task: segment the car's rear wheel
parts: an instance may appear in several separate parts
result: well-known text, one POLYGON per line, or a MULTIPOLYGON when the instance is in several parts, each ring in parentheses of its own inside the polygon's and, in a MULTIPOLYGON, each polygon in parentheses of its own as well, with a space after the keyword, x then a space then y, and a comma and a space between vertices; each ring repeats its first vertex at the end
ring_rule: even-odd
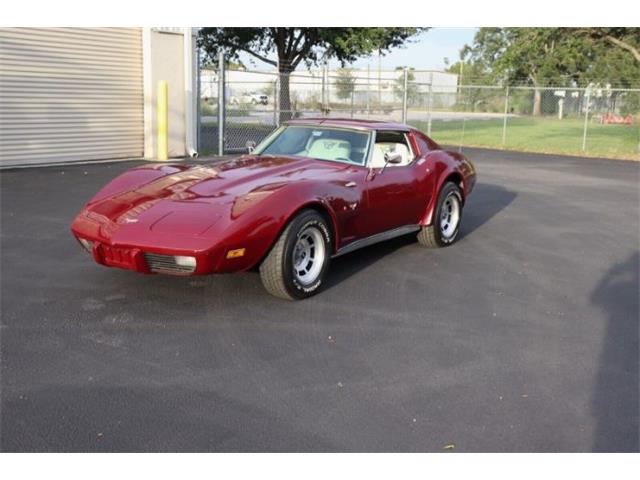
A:
POLYGON ((315 294, 321 285, 329 265, 332 250, 330 230, 324 217, 314 210, 305 210, 290 221, 259 268, 262 282, 267 291, 275 296, 289 300, 302 299, 315 294))
POLYGON ((418 234, 418 240, 420 244, 430 248, 446 247, 452 244, 457 240, 461 222, 463 205, 461 190, 454 182, 447 182, 440 191, 434 212, 432 224, 428 226, 423 226, 421 230, 418 234))

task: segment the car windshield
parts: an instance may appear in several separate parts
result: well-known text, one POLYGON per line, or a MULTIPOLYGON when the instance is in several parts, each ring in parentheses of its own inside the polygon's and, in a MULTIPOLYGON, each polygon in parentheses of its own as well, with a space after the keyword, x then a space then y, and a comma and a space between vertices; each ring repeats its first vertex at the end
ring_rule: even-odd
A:
POLYGON ((309 157, 317 160, 339 161, 364 165, 369 143, 370 133, 353 129, 333 128, 328 128, 317 126, 286 126, 276 131, 254 150, 256 154, 282 155, 292 155, 309 157))

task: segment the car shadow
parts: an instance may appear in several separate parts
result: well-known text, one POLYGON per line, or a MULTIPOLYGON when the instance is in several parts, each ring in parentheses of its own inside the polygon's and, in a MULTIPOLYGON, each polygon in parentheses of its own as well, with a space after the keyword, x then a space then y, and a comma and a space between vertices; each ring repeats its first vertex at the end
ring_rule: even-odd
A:
MULTIPOLYGON (((460 234, 461 239, 467 236, 488 222, 511 204, 518 194, 497 184, 478 183, 466 204, 460 234)), ((417 242, 415 234, 410 234, 373 245, 334 259, 325 283, 325 289, 332 288, 340 283, 388 255, 404 247, 417 242)))
POLYGON ((600 281, 591 296, 591 301, 605 312, 607 319, 598 372, 592 399, 592 409, 596 422, 593 451, 600 452, 638 452, 640 448, 640 422, 639 418, 640 406, 640 388, 639 313, 640 307, 639 290, 640 251, 629 256, 624 262, 614 265, 600 281))
POLYGON ((477 183, 464 208, 463 220, 460 234, 462 239, 490 221, 493 217, 507 208, 514 200, 517 196, 517 192, 508 189, 498 184, 482 183, 477 183))

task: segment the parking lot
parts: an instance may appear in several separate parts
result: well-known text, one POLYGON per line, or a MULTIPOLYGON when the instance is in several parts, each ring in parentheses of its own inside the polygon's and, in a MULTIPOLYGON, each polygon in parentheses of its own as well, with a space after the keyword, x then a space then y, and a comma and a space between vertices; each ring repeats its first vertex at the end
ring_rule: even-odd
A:
POLYGON ((639 451, 639 247, 640 163, 466 149, 480 171, 477 187, 466 206, 460 242, 448 249, 426 250, 409 237, 373 246, 334 260, 325 290, 311 299, 294 303, 277 300, 263 291, 258 273, 190 278, 143 275, 94 265, 72 237, 68 225, 81 206, 104 183, 136 162, 1 171, 1 381, 0 450, 10 451, 639 451))

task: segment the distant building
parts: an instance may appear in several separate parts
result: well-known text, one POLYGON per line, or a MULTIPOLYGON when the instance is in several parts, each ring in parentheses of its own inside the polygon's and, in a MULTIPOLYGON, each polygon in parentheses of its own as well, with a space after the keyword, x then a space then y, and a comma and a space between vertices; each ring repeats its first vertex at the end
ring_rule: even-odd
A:
MULTIPOLYGON (((354 89, 354 102, 359 103, 398 103, 397 89, 402 86, 403 70, 386 70, 382 71, 362 69, 350 69, 355 82, 354 89)), ((292 102, 321 102, 323 85, 328 85, 327 102, 345 102, 338 97, 336 85, 339 70, 329 70, 324 80, 322 69, 296 71, 290 75, 290 95, 292 102)), ((268 93, 270 103, 273 102, 277 75, 275 71, 258 71, 230 70, 226 72, 227 99, 241 99, 252 93, 268 93)), ((414 78, 412 82, 419 93, 426 96, 431 84, 431 92, 443 106, 452 106, 456 100, 458 75, 440 71, 411 71, 414 78)), ((218 98, 217 72, 205 69, 201 73, 201 96, 207 98, 218 98)))

